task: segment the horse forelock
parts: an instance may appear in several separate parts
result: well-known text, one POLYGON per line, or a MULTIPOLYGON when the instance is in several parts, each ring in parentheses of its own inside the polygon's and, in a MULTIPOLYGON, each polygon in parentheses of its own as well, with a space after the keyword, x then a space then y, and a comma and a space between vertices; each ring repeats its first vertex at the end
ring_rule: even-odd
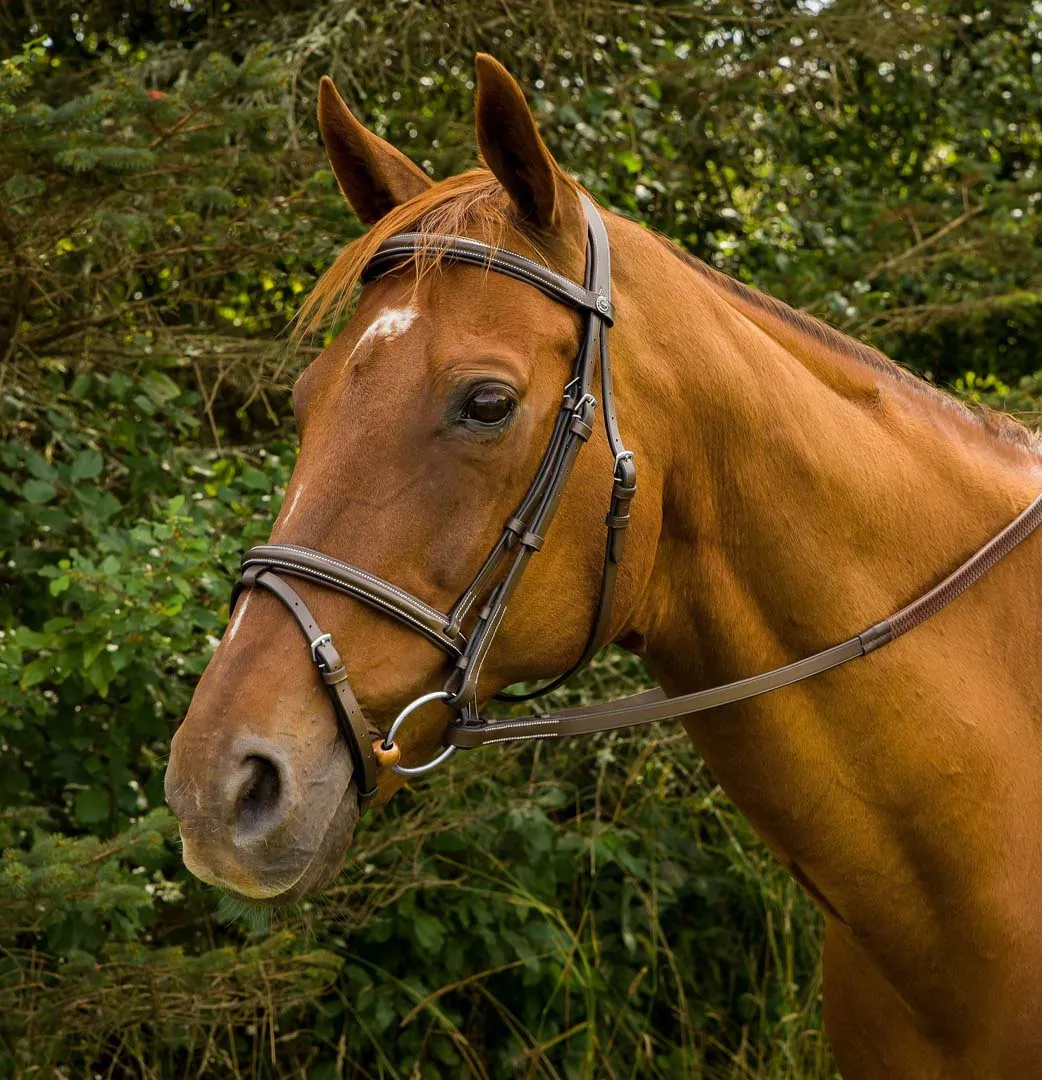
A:
MULTIPOLYGON (((343 313, 360 281, 365 268, 381 244, 399 232, 417 232, 422 237, 474 235, 495 248, 524 247, 529 255, 548 262, 541 243, 542 238, 520 220, 498 180, 486 168, 476 168, 440 182, 417 196, 394 208, 363 235, 343 250, 315 286, 296 316, 296 336, 306 337, 337 321, 343 313)), ((425 251, 422 242, 416 253, 401 266, 413 265, 421 275, 437 268, 442 259, 442 252, 434 245, 425 251)))

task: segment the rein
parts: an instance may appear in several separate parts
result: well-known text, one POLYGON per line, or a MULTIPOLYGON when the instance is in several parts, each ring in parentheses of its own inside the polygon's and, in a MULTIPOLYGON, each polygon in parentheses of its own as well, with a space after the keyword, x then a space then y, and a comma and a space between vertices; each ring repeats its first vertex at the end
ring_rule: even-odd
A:
POLYGON ((599 366, 603 423, 614 463, 600 593, 593 621, 582 653, 567 671, 529 692, 496 694, 499 700, 526 701, 556 689, 587 664, 609 639, 615 584, 637 480, 633 454, 624 448, 616 419, 608 337, 613 322, 609 242, 600 214, 592 201, 580 193, 588 230, 585 279, 583 286, 523 256, 464 237, 399 233, 381 244, 362 275, 365 282, 382 276, 416 255, 436 254, 449 261, 483 268, 523 281, 584 315, 581 342, 544 455, 528 491, 475 576, 448 613, 442 613, 388 581, 317 551, 293 545, 260 545, 243 555, 242 575, 232 591, 231 609, 244 589, 261 588, 275 595, 297 621, 333 702, 340 728, 354 761, 361 806, 376 794, 379 768, 386 763, 403 776, 417 776, 432 770, 458 750, 505 742, 606 732, 688 715, 752 698, 823 673, 882 647, 936 615, 1042 524, 1042 495, 939 585, 886 619, 843 642, 798 661, 739 681, 671 698, 658 688, 613 702, 539 713, 516 719, 489 719, 479 715, 477 692, 481 668, 529 559, 541 549, 580 449, 594 432, 594 370, 599 366), (402 709, 384 737, 371 729, 347 679, 347 672, 329 633, 323 633, 286 576, 298 578, 351 596, 412 628, 448 654, 455 665, 442 689, 421 695, 402 709), (457 714, 446 730, 444 749, 429 762, 410 767, 399 764, 395 736, 412 712, 433 701, 442 701, 457 714), (462 628, 474 608, 477 613, 466 635, 462 628))

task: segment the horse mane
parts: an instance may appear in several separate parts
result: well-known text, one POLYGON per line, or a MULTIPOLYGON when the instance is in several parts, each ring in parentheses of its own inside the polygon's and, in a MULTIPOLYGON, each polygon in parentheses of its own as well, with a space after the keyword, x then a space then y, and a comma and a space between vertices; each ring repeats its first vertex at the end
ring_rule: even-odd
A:
POLYGON ((946 410, 959 416, 1000 441, 1020 446, 1037 454, 1042 448, 1040 434, 1030 429, 1010 415, 978 403, 969 404, 915 374, 873 347, 858 341, 804 311, 797 309, 722 272, 687 252, 668 237, 653 232, 654 236, 679 260, 694 270, 719 291, 725 291, 743 304, 787 325, 805 337, 837 355, 844 356, 866 365, 946 410))

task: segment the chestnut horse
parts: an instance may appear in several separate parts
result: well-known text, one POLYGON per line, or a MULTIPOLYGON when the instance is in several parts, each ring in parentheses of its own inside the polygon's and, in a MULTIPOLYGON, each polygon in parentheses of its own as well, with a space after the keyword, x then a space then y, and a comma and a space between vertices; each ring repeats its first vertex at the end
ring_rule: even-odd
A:
MULTIPOLYGON (((605 213, 612 252, 616 326, 611 340, 620 426, 640 465, 641 484, 614 601, 611 639, 642 656, 671 695, 759 672, 843 640, 921 594, 1009 522, 1042 489, 1042 457, 1028 432, 1005 418, 982 418, 901 371, 878 353, 700 264, 641 226, 605 213)), ((1042 543, 1026 542, 941 615, 882 651, 805 683, 684 721, 718 781, 825 913, 824 998, 826 1025, 846 1080, 1042 1077, 1042 614, 1032 586, 1042 578, 1042 543)), ((302 447, 271 541, 314 548, 386 577, 444 612, 472 577, 537 470, 578 343, 579 316, 524 283, 460 264, 428 272, 411 264, 364 287, 352 319, 298 380, 293 398, 302 447)), ((175 737, 165 787, 183 832, 185 865, 203 879, 247 897, 284 900, 318 887, 337 872, 358 815, 357 789, 328 696, 284 606, 255 589, 243 596, 175 737)), ((378 243, 405 229, 465 235, 525 254, 581 282, 586 234, 577 191, 544 146, 519 86, 496 61, 478 57, 477 140, 487 167, 435 184, 400 152, 365 129, 324 79, 317 114, 331 166, 348 202, 372 230, 343 253, 319 285, 303 316, 313 326, 345 302, 378 243)), ((544 548, 523 580, 480 677, 480 695, 566 669, 583 648, 598 593, 613 459, 600 432, 581 454, 544 548)), ((443 682, 447 660, 427 639, 345 596, 304 583, 298 587, 323 628, 333 633, 370 722, 382 731, 403 704, 443 682)), ((405 762, 423 762, 439 747, 449 714, 437 704, 412 717, 401 745, 405 762)), ((402 780, 383 768, 376 803, 389 799, 402 780)))

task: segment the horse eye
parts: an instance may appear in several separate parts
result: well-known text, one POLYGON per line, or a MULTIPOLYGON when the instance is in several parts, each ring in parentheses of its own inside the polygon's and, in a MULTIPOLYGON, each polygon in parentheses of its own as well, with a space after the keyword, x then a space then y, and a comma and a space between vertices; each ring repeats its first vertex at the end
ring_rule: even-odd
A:
POLYGON ((503 388, 493 387, 483 387, 474 392, 468 399, 462 411, 462 418, 473 423, 488 426, 501 425, 513 412, 517 404, 512 395, 503 388))

